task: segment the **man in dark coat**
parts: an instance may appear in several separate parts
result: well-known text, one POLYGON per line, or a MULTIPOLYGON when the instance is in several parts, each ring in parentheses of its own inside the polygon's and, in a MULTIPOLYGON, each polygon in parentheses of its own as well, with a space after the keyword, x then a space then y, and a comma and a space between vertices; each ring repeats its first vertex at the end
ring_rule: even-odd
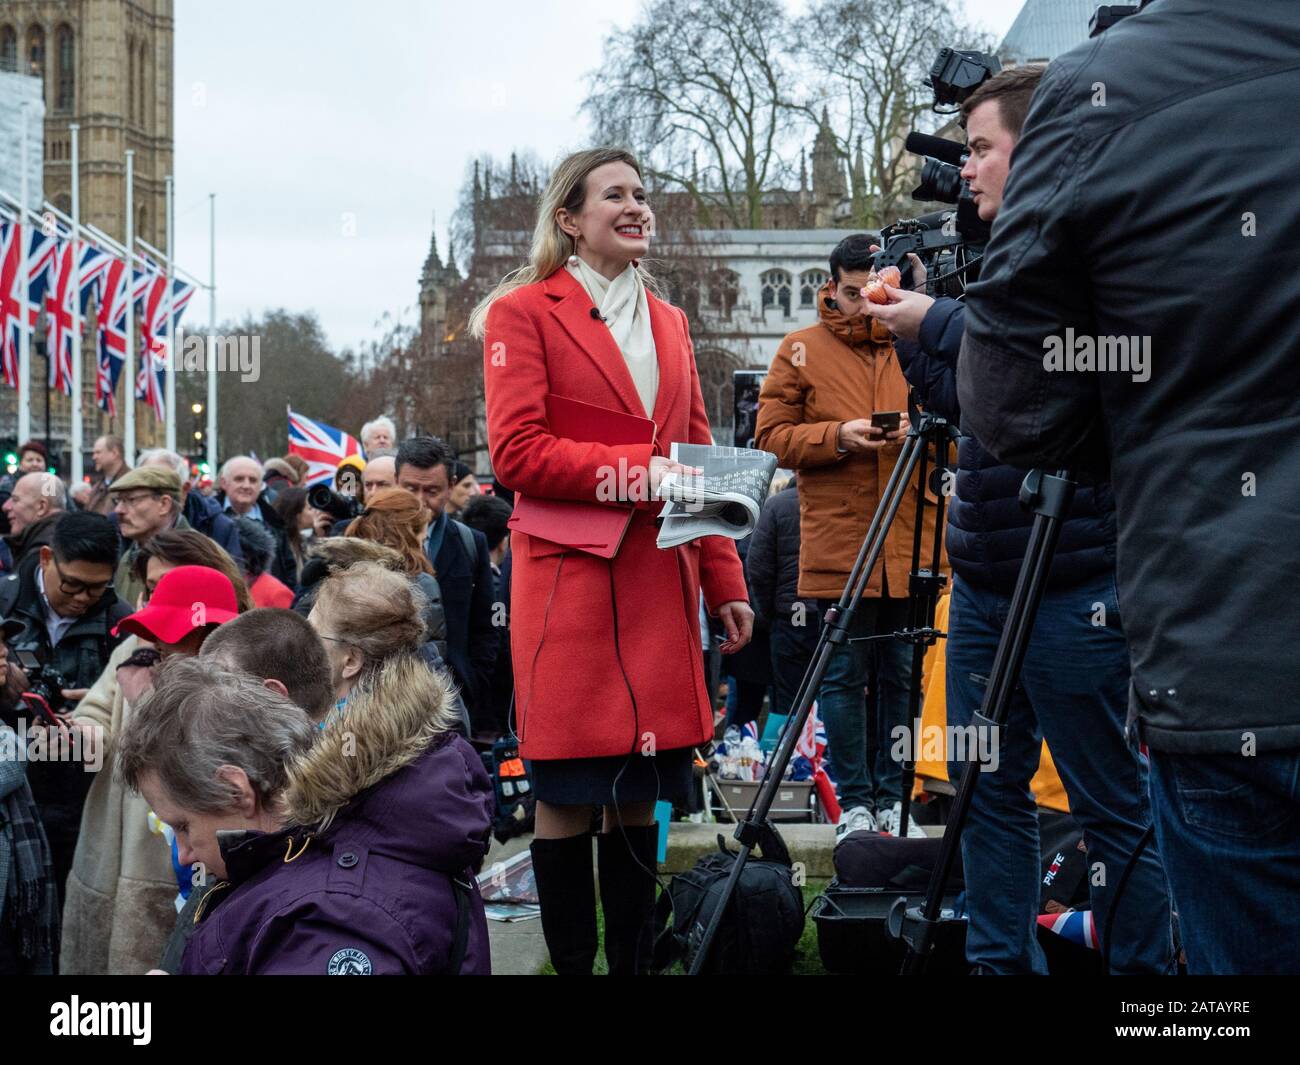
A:
POLYGON ((770 653, 776 713, 787 715, 792 711, 798 688, 816 647, 821 623, 817 600, 799 597, 797 589, 799 573, 800 520, 797 478, 792 478, 786 486, 765 501, 751 539, 746 563, 747 575, 757 622, 760 618, 770 626, 770 653))
POLYGON ((1300 309, 1300 208, 1293 157, 1277 139, 1291 125, 1300 85, 1295 43, 1300 24, 1293 5, 1244 0, 1229 5, 1155 0, 1096 39, 1054 60, 1033 100, 979 282, 971 287, 957 386, 965 425, 996 458, 1015 465, 1109 472, 1114 487, 1118 533, 1117 574, 1132 662, 1129 714, 1150 750, 1156 836, 1177 907, 1189 965, 1193 972, 1296 972, 1300 936, 1291 910, 1300 890, 1300 674, 1281 575, 1300 571, 1300 309))
POLYGON ((493 622, 494 583, 487 540, 482 532, 472 529, 446 514, 445 505, 450 488, 449 467, 453 459, 448 447, 437 437, 412 437, 401 444, 396 457, 397 485, 414 493, 434 515, 425 542, 425 553, 433 564, 442 594, 447 623, 448 664, 461 691, 476 729, 492 730, 486 693, 490 692, 492 671, 498 651, 499 637, 493 622))
MULTIPOLYGON (((0 581, 0 616, 23 623, 23 631, 8 642, 15 651, 26 651, 64 680, 62 694, 74 705, 102 673, 119 639, 112 630, 131 609, 113 593, 112 582, 118 547, 118 534, 109 519, 96 513, 79 512, 63 515, 51 542, 25 561, 19 572, 0 581)), ((28 774, 51 848, 60 899, 76 847, 84 800, 94 778, 83 760, 63 761, 48 760, 29 763, 28 774)), ((28 725, 38 724, 34 712, 27 713, 28 725)))
POLYGON ((151 466, 175 469, 181 482, 182 503, 181 512, 189 527, 207 536, 219 545, 238 562, 243 561, 237 526, 217 501, 203 496, 201 492, 194 491, 189 462, 175 452, 160 448, 144 452, 140 459, 140 467, 151 466))
MULTIPOLYGON (((1144 769, 1124 730, 1129 682, 1128 653, 1114 579, 1114 503, 1109 484, 1094 481, 1080 487, 1066 521, 999 746, 999 764, 982 772, 962 842, 970 912, 966 951, 972 966, 993 973, 1047 972, 1047 962, 1034 933, 1040 893, 1038 814, 1030 788, 1046 736, 1094 865, 1123 867, 1150 825, 1144 769)), ((1028 471, 1000 464, 970 435, 960 440, 955 490, 948 516, 948 553, 954 572, 946 658, 948 724, 965 731, 979 711, 1033 519, 1018 503, 1020 485, 1028 471)), ((891 289, 893 302, 870 311, 897 333, 899 358, 923 406, 952 421, 960 419, 955 377, 966 308, 956 301, 891 289)), ((1038 65, 1006 69, 979 87, 961 106, 971 151, 964 169, 984 221, 997 217, 1006 176, 1027 110, 1044 68, 1038 65)), ((1172 966, 1173 950, 1164 873, 1153 850, 1138 858, 1117 916, 1108 958, 1114 973, 1164 973, 1172 966)), ((1107 922, 1118 878, 1092 883, 1091 899, 1096 921, 1107 922)), ((965 768, 954 763, 953 780, 965 768)))
POLYGON ((23 475, 16 481, 11 495, 4 503, 4 512, 8 519, 10 530, 7 541, 12 557, 12 568, 16 571, 53 539, 54 526, 65 515, 67 502, 65 486, 60 478, 47 472, 30 472, 23 475))
POLYGON ((273 505, 263 483, 263 471, 260 463, 248 456, 236 456, 224 462, 220 474, 220 489, 216 498, 221 509, 232 520, 240 516, 246 516, 264 524, 276 539, 276 548, 271 574, 291 589, 297 588, 297 568, 288 537, 290 533, 273 505))

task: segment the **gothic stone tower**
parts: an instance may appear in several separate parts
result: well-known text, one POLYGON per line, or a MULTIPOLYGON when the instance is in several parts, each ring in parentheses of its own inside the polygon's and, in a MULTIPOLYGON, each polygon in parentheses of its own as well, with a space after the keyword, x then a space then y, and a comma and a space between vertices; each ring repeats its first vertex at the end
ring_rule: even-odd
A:
MULTIPOLYGON (((43 77, 46 114, 43 181, 47 198, 64 212, 71 208, 71 122, 80 124, 80 217, 120 241, 125 237, 125 150, 134 149, 134 202, 136 234, 156 247, 164 247, 166 230, 164 178, 173 171, 173 0, 5 0, 0 5, 0 67, 43 77)), ((110 422, 94 404, 95 366, 88 334, 83 363, 87 449, 97 434, 110 430, 110 422)), ((56 453, 67 448, 70 416, 67 398, 52 395, 50 437, 56 453)), ((145 407, 137 407, 137 439, 140 447, 161 441, 162 429, 145 407)), ((33 393, 33 431, 41 436, 46 431, 40 378, 33 393)), ((15 425, 16 397, 7 390, 0 398, 0 422, 15 425)), ((118 387, 119 422, 132 383, 121 380, 118 387)), ((44 372, 44 359, 33 359, 33 374, 44 372)))

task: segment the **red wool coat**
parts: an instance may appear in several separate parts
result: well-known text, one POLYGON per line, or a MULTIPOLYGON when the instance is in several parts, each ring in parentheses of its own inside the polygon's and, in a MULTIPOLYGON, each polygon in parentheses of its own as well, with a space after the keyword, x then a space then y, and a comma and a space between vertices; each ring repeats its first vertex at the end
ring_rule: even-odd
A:
MULTIPOLYGON (((748 599, 742 568, 733 540, 709 536, 667 551, 657 548, 655 519, 662 503, 640 502, 616 557, 608 560, 518 532, 512 534, 511 639, 516 691, 516 726, 523 756, 532 759, 582 758, 671 749, 703 743, 712 735, 713 723, 702 671, 698 600, 701 584, 710 613, 725 602, 748 599)), ((487 427, 493 469, 500 483, 521 495, 598 502, 598 488, 622 464, 635 480, 654 454, 668 456, 672 442, 710 443, 711 438, 684 312, 650 295, 648 301, 659 369, 654 444, 612 446, 557 437, 548 428, 545 399, 548 392, 644 417, 631 375, 605 324, 592 318, 593 301, 563 267, 543 281, 516 289, 493 304, 487 319, 484 354, 487 427)))

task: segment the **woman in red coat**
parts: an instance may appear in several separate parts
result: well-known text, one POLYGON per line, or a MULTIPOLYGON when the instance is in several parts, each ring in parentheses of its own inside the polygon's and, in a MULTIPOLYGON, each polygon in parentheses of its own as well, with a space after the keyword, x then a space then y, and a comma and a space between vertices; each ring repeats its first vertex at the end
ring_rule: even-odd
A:
POLYGON ((640 259, 648 253, 653 220, 635 159, 622 149, 596 149, 573 154, 558 165, 542 198, 529 265, 507 277, 476 311, 471 327, 483 337, 487 422, 493 469, 500 483, 521 496, 634 507, 630 524, 612 560, 517 531, 512 539, 511 633, 517 733, 533 771, 538 814, 532 852, 545 936, 554 966, 560 973, 590 973, 597 948, 590 836, 593 806, 605 808, 597 848, 606 955, 611 973, 637 973, 649 967, 647 944, 655 895, 655 800, 683 800, 690 789, 693 751, 713 734, 712 710, 702 672, 699 595, 727 629, 723 652, 732 653, 748 643, 752 621, 742 569, 732 540, 709 536, 666 551, 657 548, 654 492, 665 472, 685 469, 667 459, 672 442, 712 442, 684 312, 650 294, 640 259), (655 421, 654 443, 614 445, 564 438, 550 431, 547 393, 655 421))

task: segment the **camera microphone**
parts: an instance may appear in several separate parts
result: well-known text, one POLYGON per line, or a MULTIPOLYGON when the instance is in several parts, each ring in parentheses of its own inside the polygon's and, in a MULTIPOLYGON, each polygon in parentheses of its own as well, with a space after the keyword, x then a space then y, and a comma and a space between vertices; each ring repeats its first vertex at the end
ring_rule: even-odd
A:
POLYGON ((607 323, 607 318, 601 314, 597 308, 592 307, 590 313, 592 319, 607 323))
POLYGON ((904 145, 908 152, 934 158, 954 166, 963 166, 963 156, 966 146, 958 142, 914 131, 908 134, 904 145))

